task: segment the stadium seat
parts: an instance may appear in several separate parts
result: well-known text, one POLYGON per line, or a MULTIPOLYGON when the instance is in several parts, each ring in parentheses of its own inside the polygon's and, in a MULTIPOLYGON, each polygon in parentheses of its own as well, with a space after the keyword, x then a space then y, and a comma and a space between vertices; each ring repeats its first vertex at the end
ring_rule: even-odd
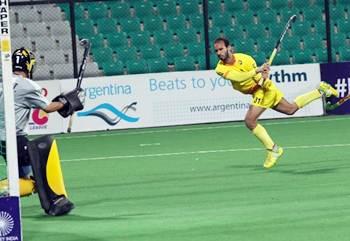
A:
POLYGON ((112 62, 106 62, 101 64, 103 71, 104 75, 108 76, 115 75, 123 75, 124 73, 124 65, 122 61, 118 61, 114 63, 112 62))
POLYGON ((98 63, 107 62, 114 62, 114 54, 112 48, 108 47, 106 48, 93 48, 91 52, 92 52, 93 60, 98 63))
POLYGON ((268 32, 265 26, 266 25, 260 24, 256 24, 252 25, 244 26, 247 28, 244 28, 245 32, 246 32, 248 37, 254 39, 256 39, 262 37, 266 37, 268 36, 268 32))
POLYGON ((150 2, 134 2, 136 3, 131 3, 131 5, 135 12, 135 16, 136 16, 142 19, 143 18, 153 16, 155 15, 155 10, 154 12, 153 4, 150 2))
POLYGON ((348 47, 342 46, 338 48, 339 52, 340 60, 342 62, 346 61, 350 61, 350 49, 348 47))
POLYGON ((15 13, 17 15, 18 23, 28 23, 32 22, 37 23, 40 21, 40 17, 38 12, 36 8, 28 5, 29 6, 17 7, 18 6, 11 8, 15 13))
POLYGON ((287 50, 282 50, 278 52, 275 57, 273 61, 273 65, 286 65, 291 64, 290 57, 290 52, 287 50))
POLYGON ((73 78, 73 66, 70 62, 69 64, 56 64, 52 66, 54 78, 57 79, 64 79, 73 78))
POLYGON ((237 38, 237 36, 238 36, 242 37, 244 33, 243 34, 243 30, 241 26, 237 25, 235 26, 230 26, 223 28, 223 33, 224 37, 229 38, 227 39, 231 39, 233 40, 237 38))
POLYGON ((149 31, 151 32, 164 30, 164 22, 161 17, 157 16, 149 16, 151 17, 146 17, 142 20, 144 31, 149 31))
POLYGON ((50 32, 50 34, 56 36, 69 35, 71 34, 71 30, 70 23, 67 21, 56 21, 54 22, 49 22, 48 25, 50 32))
POLYGON ((297 36, 301 37, 307 35, 311 33, 311 29, 312 27, 310 23, 311 22, 307 22, 303 21, 305 22, 297 22, 293 24, 291 31, 293 36, 297 36))
POLYGON ((232 17, 229 13, 225 12, 226 13, 215 12, 217 13, 213 13, 210 18, 212 22, 212 26, 219 27, 223 27, 232 26, 233 24, 232 17))
POLYGON ((27 36, 31 37, 44 36, 48 36, 49 34, 48 26, 44 23, 35 22, 24 23, 24 29, 27 36))
POLYGON ((164 72, 168 72, 168 64, 166 59, 164 58, 157 58, 155 59, 150 59, 146 61, 148 66, 149 72, 152 73, 164 72))
POLYGON ((63 50, 56 50, 48 49, 50 50, 42 51, 36 54, 36 58, 43 57, 44 61, 45 64, 49 65, 60 64, 64 64, 68 62, 67 60, 66 62, 65 54, 63 50))
POLYGON ((160 47, 157 45, 143 45, 145 46, 140 46, 140 51, 142 58, 147 59, 159 58, 161 57, 160 52, 160 47))
POLYGON ((162 48, 165 53, 165 55, 168 59, 170 62, 168 63, 174 63, 172 62, 173 58, 178 57, 183 57, 184 55, 184 45, 182 44, 166 44, 168 45, 164 45, 162 48))
POLYGON ((294 64, 298 64, 309 63, 313 62, 313 61, 312 57, 313 53, 311 50, 307 49, 303 50, 305 51, 296 50, 292 51, 292 55, 294 60, 294 64))
POLYGON ((225 11, 231 12, 230 13, 239 11, 244 10, 246 10, 245 1, 239 0, 225 0, 224 3, 224 7, 225 11))
POLYGON ((131 17, 130 7, 128 3, 127 2, 113 1, 109 1, 111 2, 106 2, 111 12, 111 16, 115 18, 127 18, 131 17))
MULTIPOLYGON (((50 5, 51 6, 48 8, 42 8, 39 10, 38 10, 40 17, 40 21, 45 22, 58 21, 62 21, 63 19, 63 15, 60 8, 50 5)), ((50 4, 43 4, 45 5, 49 5, 50 4)), ((35 6, 39 6, 41 5, 37 5, 35 6)))
POLYGON ((234 43, 234 48, 235 52, 243 53, 252 54, 255 52, 255 44, 253 40, 251 39, 244 39, 246 40, 240 39, 242 40, 235 40, 234 43))
POLYGON ((317 33, 318 35, 326 37, 326 26, 324 22, 316 22, 312 24, 312 28, 313 27, 315 32, 312 33, 317 33))
POLYGON ((311 7, 313 8, 306 8, 301 11, 302 15, 304 19, 304 21, 314 22, 318 21, 322 22, 323 20, 323 13, 321 8, 315 7, 311 7))
POLYGON ((22 47, 25 46, 28 48, 33 49, 32 44, 32 42, 30 38, 28 37, 19 37, 15 38, 11 38, 11 48, 14 50, 22 47))
POLYGON ((54 38, 47 36, 38 36, 40 37, 35 37, 31 38, 32 42, 33 42, 35 51, 39 51, 48 50, 56 49, 56 42, 54 38))
POLYGON ((267 38, 261 37, 257 39, 258 51, 258 52, 262 51, 260 52, 271 53, 274 48, 277 41, 277 39, 272 37, 267 38))
POLYGON ((135 46, 131 46, 133 47, 121 47, 113 49, 117 54, 117 60, 120 60, 124 62, 128 60, 136 60, 137 58, 137 50, 135 46))
POLYGON ((295 37, 290 37, 283 39, 282 44, 281 42, 281 47, 282 49, 291 50, 301 50, 301 42, 299 37, 297 36, 295 37))
POLYGON ((96 20, 101 18, 105 18, 108 17, 108 9, 106 5, 104 3, 100 2, 101 3, 88 5, 87 9, 88 11, 88 17, 91 19, 96 20))
POLYGON ((204 19, 202 14, 191 14, 193 15, 189 15, 188 18, 191 27, 196 29, 198 30, 202 30, 204 27, 204 19))
POLYGON ((309 6, 310 5, 310 1, 308 0, 292 0, 292 7, 296 9, 302 9, 309 6))
POLYGON ((121 31, 126 32, 136 32, 141 31, 140 19, 136 17, 132 18, 127 18, 119 19, 118 21, 120 25, 121 29, 121 31))
POLYGON ((129 37, 131 38, 131 44, 134 46, 138 47, 143 45, 147 45, 151 43, 150 33, 149 31, 145 31, 143 32, 133 32, 129 33, 129 37))
MULTIPOLYGON (((218 27, 213 27, 208 29, 209 41, 212 42, 217 38, 222 36, 221 31, 222 30, 218 27)), ((204 33, 202 33, 203 39, 204 37, 204 33)))
POLYGON ((260 51, 258 52, 257 52, 253 54, 252 55, 252 56, 256 62, 258 66, 259 66, 266 62, 266 58, 267 54, 266 56, 265 52, 260 51))
POLYGON ((270 0, 270 7, 273 9, 278 9, 287 8, 289 7, 288 4, 289 1, 283 0, 270 0))
POLYGON ((99 34, 91 36, 89 40, 90 40, 91 46, 94 48, 100 48, 105 47, 105 42, 104 35, 102 34, 99 34))
POLYGON ((273 24, 275 24, 277 21, 277 12, 275 10, 271 9, 265 9, 257 12, 258 23, 266 25, 273 24))
POLYGON ((39 65, 37 66, 36 67, 35 72, 33 76, 34 80, 48 80, 52 79, 52 67, 48 65, 39 65))
POLYGON ((196 57, 198 56, 205 55, 205 46, 204 42, 200 42, 202 43, 189 43, 185 45, 188 53, 188 55, 196 57))
POLYGON ((332 47, 337 48, 341 46, 343 46, 347 45, 347 43, 346 38, 347 38, 345 33, 338 33, 336 34, 332 34, 331 37, 331 43, 332 47))
POLYGON ((195 70, 195 61, 194 57, 190 56, 186 56, 188 57, 176 57, 174 58, 174 62, 175 70, 178 71, 188 71, 195 70))
POLYGON ((184 44, 189 43, 193 43, 198 42, 197 35, 196 31, 192 28, 190 29, 185 29, 177 30, 175 34, 178 42, 184 44))
POLYGON ((174 43, 174 37, 173 32, 169 31, 155 31, 153 34, 154 42, 159 45, 162 46, 170 43, 174 43))
POLYGON ((321 48, 326 48, 325 44, 325 40, 319 35, 315 35, 317 34, 313 35, 307 35, 303 37, 304 47, 304 49, 312 49, 310 50, 321 48))
POLYGON ((100 18, 96 20, 97 28, 99 33, 110 33, 117 32, 117 20, 113 18, 100 18))
POLYGON ((95 62, 88 62, 84 73, 84 76, 89 77, 91 77, 102 76, 103 72, 99 69, 98 64, 95 62))
POLYGON ((349 33, 350 31, 350 20, 339 20, 337 23, 338 28, 338 32, 345 33, 349 33))
POLYGON ((147 62, 143 59, 135 61, 136 60, 130 60, 126 61, 126 65, 127 73, 130 74, 134 74, 147 73, 148 71, 148 69, 147 62))
POLYGON ((122 32, 118 33, 111 33, 103 35, 105 36, 107 40, 108 46, 113 48, 116 47, 127 46, 128 42, 127 38, 127 34, 125 32, 122 32))
POLYGON ((180 9, 180 13, 181 13, 185 15, 196 14, 200 14, 199 7, 199 5, 197 1, 185 1, 180 3, 179 2, 180 9))
POLYGON ((213 13, 222 12, 221 0, 208 0, 208 13, 213 13))
POLYGON ((319 63, 323 63, 328 62, 328 56, 327 49, 323 49, 319 48, 320 49, 315 49, 314 52, 316 56, 317 60, 319 63))
POLYGON ((89 19, 86 19, 82 20, 78 20, 75 22, 76 30, 77 34, 82 37, 88 37, 92 35, 95 35, 96 33, 93 20, 89 19))
POLYGON ((346 15, 346 9, 343 7, 345 6, 339 5, 336 6, 330 5, 329 10, 330 14, 330 18, 333 19, 341 20, 345 19, 346 15))
POLYGON ((249 9, 255 11, 253 12, 261 11, 265 9, 267 5, 266 4, 266 0, 247 0, 248 8, 249 9))
POLYGON ((246 25, 250 25, 255 23, 255 19, 254 14, 252 10, 248 10, 246 11, 242 11, 234 12, 233 14, 235 19, 235 23, 238 24, 245 26, 246 25))
POLYGON ((170 16, 166 18, 167 29, 169 30, 173 30, 174 31, 179 29, 183 29, 187 28, 186 19, 184 15, 180 15, 176 16, 170 16))
POLYGON ((161 2, 157 2, 156 5, 157 13, 161 16, 170 16, 177 15, 177 12, 176 5, 175 1, 159 1, 161 2))
POLYGON ((23 37, 25 36, 24 29, 24 28, 23 24, 19 23, 17 24, 13 23, 12 25, 12 22, 10 26, 11 30, 11 36, 12 38, 23 37))
MULTIPOLYGON (((197 62, 200 70, 206 70, 206 60, 205 55, 201 55, 203 56, 198 56, 197 58, 197 62)), ((211 54, 209 57, 210 61, 210 66, 209 64, 210 69, 215 69, 217 64, 219 60, 217 56, 215 54, 211 54)))

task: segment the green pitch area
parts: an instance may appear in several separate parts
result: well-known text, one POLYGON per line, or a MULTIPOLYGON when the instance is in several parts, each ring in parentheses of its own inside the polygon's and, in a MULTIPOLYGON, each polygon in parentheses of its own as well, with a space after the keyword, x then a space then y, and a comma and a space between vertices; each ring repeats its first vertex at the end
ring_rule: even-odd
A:
POLYGON ((347 241, 350 235, 350 116, 332 117, 302 118, 283 120, 261 121, 275 140, 285 148, 285 153, 278 165, 269 171, 262 168, 265 153, 262 146, 244 126, 242 122, 134 130, 126 130, 94 133, 61 135, 57 136, 67 190, 76 207, 68 217, 49 217, 44 215, 36 195, 22 199, 23 231, 25 241, 193 241, 347 241))

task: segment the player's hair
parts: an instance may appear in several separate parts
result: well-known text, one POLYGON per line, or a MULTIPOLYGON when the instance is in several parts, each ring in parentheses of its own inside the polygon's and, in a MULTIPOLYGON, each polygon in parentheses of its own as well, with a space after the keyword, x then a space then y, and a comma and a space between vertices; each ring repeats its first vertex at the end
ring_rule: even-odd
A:
POLYGON ((33 53, 27 49, 26 50, 23 46, 22 48, 17 49, 13 52, 12 57, 12 70, 13 72, 18 71, 22 71, 26 73, 28 78, 32 79, 33 70, 34 70, 35 61, 35 57, 33 53))
POLYGON ((230 46, 230 44, 229 40, 223 37, 219 37, 215 39, 214 43, 223 42, 224 42, 225 46, 226 47, 230 46))

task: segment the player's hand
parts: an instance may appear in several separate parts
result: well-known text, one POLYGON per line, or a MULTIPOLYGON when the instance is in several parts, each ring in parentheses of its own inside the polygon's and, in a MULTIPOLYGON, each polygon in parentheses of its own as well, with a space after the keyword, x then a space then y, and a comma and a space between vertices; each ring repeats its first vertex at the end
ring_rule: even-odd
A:
POLYGON ((258 68, 257 67, 256 73, 262 73, 262 74, 270 71, 270 65, 268 63, 264 63, 263 65, 258 68))

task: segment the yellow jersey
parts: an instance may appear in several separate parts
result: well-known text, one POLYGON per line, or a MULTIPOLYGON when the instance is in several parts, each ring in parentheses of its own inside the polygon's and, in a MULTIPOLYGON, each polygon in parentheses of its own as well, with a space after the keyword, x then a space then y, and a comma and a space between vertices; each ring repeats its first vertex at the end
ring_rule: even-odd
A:
POLYGON ((239 53, 234 54, 235 63, 231 65, 229 64, 225 64, 220 60, 217 65, 215 69, 216 73, 226 79, 231 81, 233 88, 239 91, 244 94, 253 94, 257 88, 257 84, 262 77, 261 73, 256 73, 257 66, 255 60, 250 56, 245 54, 239 53))

